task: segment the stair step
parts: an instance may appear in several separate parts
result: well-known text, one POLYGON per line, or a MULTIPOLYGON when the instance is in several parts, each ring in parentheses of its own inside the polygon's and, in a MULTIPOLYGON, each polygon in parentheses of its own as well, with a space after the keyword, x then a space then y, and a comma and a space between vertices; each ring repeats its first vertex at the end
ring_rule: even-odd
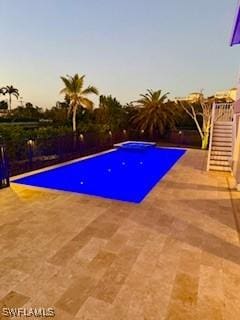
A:
POLYGON ((216 125, 223 126, 231 126, 233 123, 233 121, 218 121, 213 123, 216 125))
POLYGON ((223 132, 224 133, 228 132, 232 132, 232 128, 226 127, 220 127, 222 128, 218 127, 214 127, 213 133, 214 132, 223 132))
POLYGON ((233 121, 216 121, 215 120, 214 125, 225 126, 232 126, 233 125, 233 121))
POLYGON ((210 160, 221 161, 225 161, 229 162, 231 159, 231 155, 226 156, 222 155, 213 155, 211 152, 210 160))
POLYGON ((231 157, 232 155, 232 149, 228 151, 216 151, 212 150, 211 152, 211 156, 224 156, 231 157))
POLYGON ((221 160, 214 160, 210 159, 210 165, 215 165, 219 166, 217 165, 221 166, 228 167, 230 166, 230 162, 229 161, 221 160))
POLYGON ((232 130, 220 130, 214 129, 213 132, 213 134, 217 134, 222 135, 220 134, 225 135, 223 134, 229 135, 227 134, 232 135, 232 130))
POLYGON ((218 128, 214 128, 213 130, 213 134, 217 133, 220 134, 232 134, 233 130, 231 128, 230 130, 228 129, 220 128, 222 129, 218 128))
POLYGON ((227 130, 231 131, 232 130, 232 126, 218 126, 214 125, 214 130, 221 130, 226 131, 227 130))
POLYGON ((222 132, 230 131, 228 132, 232 131, 232 128, 234 127, 230 126, 218 126, 214 125, 213 129, 215 130, 213 131, 224 131, 222 132))
POLYGON ((214 124, 214 128, 223 129, 230 129, 234 126, 230 125, 224 125, 214 124))
POLYGON ((231 168, 229 167, 218 166, 214 165, 210 165, 209 168, 209 170, 216 171, 218 171, 231 172, 231 168))
POLYGON ((232 137, 228 137, 224 136, 220 137, 216 136, 213 136, 213 143, 214 141, 227 142, 232 142, 232 137))
POLYGON ((232 142, 227 142, 229 141, 226 142, 222 141, 224 142, 220 141, 213 141, 212 144, 212 146, 216 146, 231 147, 232 146, 232 142))
POLYGON ((232 154, 232 147, 225 147, 217 146, 215 147, 213 146, 211 151, 214 152, 214 151, 219 152, 227 152, 231 154, 232 154))
POLYGON ((227 135, 223 134, 219 135, 220 134, 214 134, 213 136, 213 140, 214 138, 221 139, 225 139, 225 138, 229 139, 233 139, 232 134, 227 135))
POLYGON ((215 141, 228 141, 232 142, 233 138, 232 136, 213 136, 212 140, 215 141))

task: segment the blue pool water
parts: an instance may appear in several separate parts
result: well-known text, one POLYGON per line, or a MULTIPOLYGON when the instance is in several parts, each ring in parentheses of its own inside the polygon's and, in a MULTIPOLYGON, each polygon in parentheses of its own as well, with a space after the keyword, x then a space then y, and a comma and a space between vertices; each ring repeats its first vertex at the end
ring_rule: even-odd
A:
POLYGON ((17 183, 40 187, 68 191, 97 196, 129 202, 140 203, 155 185, 171 168, 185 152, 185 150, 153 147, 143 150, 130 150, 120 148, 104 154, 96 156, 57 168, 48 170, 40 173, 32 175, 13 181, 17 183))

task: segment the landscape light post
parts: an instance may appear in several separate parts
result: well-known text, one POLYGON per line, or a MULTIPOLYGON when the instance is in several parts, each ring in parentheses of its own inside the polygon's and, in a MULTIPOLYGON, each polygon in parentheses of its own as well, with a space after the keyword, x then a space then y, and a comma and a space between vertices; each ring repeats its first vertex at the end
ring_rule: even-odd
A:
POLYGON ((31 170, 33 166, 33 143, 34 143, 32 139, 30 139, 27 141, 28 150, 29 166, 31 170))
POLYGON ((127 133, 126 129, 123 129, 123 140, 126 141, 127 139, 127 133))
POLYGON ((113 144, 113 139, 112 132, 110 129, 109 132, 110 141, 111 147, 113 144))
POLYGON ((181 130, 178 132, 179 138, 179 145, 182 145, 182 142, 183 134, 181 130))
POLYGON ((79 137, 80 145, 80 154, 83 154, 85 149, 85 138, 83 133, 80 133, 79 137))
POLYGON ((0 142, 0 189, 2 188, 9 187, 10 183, 9 176, 9 171, 7 158, 6 154, 6 150, 5 146, 1 140, 0 142))

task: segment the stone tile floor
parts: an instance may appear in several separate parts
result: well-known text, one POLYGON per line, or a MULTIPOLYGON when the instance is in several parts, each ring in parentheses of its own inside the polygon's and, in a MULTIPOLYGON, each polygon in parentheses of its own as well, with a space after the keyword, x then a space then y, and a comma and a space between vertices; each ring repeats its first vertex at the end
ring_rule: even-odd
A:
MULTIPOLYGON (((113 320, 118 319, 131 320, 216 319, 240 320, 240 250, 239 243, 240 203, 240 193, 231 190, 231 177, 223 174, 207 173, 205 169, 206 153, 199 150, 190 150, 152 191, 142 203, 138 205, 67 193, 35 189, 13 184, 10 189, 0 190, 0 310, 3 306, 16 307, 55 307, 55 319, 67 319, 84 320, 96 319, 113 320)), ((0 319, 6 319, 2 314, 0 319)))

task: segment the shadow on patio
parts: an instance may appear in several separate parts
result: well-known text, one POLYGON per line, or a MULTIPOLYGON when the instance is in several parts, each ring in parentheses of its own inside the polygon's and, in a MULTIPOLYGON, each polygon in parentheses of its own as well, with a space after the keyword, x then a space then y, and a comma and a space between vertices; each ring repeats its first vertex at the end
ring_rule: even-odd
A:
POLYGON ((162 233, 170 236, 189 245, 202 249, 214 255, 224 259, 229 260, 236 264, 240 265, 240 247, 224 240, 224 239, 218 237, 181 219, 174 216, 164 214, 159 212, 159 214, 153 213, 149 210, 149 212, 145 215, 131 215, 132 222, 133 221, 146 228, 146 227, 159 233, 162 233))

